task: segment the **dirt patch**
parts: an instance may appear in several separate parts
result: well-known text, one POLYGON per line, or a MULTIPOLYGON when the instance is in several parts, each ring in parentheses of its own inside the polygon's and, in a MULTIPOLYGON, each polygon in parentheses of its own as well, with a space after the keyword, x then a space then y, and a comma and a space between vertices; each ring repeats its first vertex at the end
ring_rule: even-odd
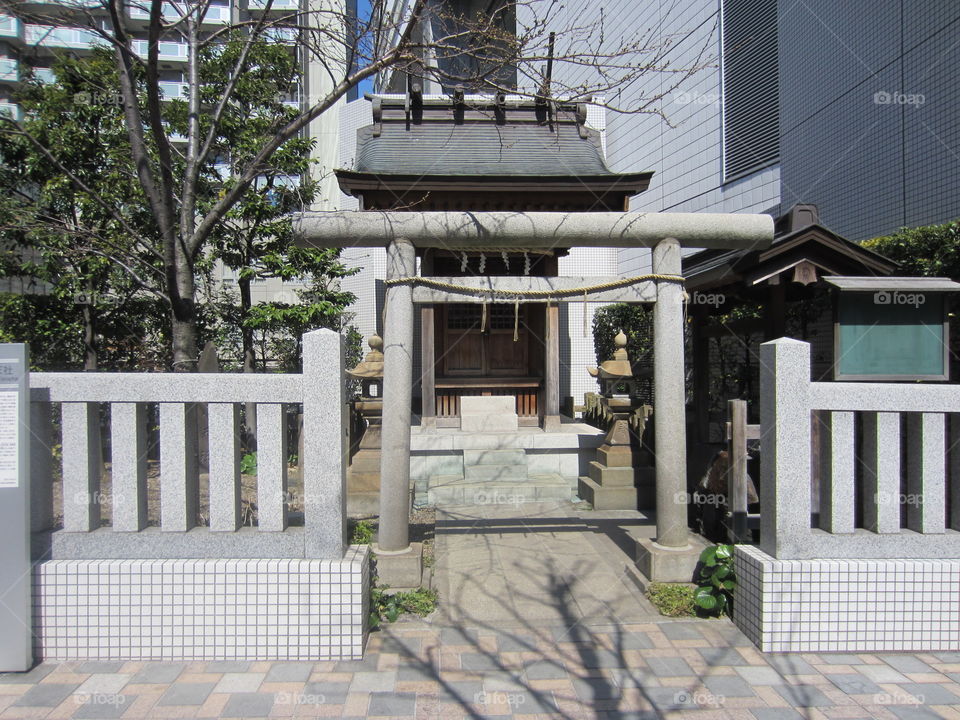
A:
MULTIPOLYGON (((423 543, 425 567, 432 567, 434 563, 434 550, 436 515, 435 509, 431 507, 412 509, 410 516, 410 541, 423 543)), ((288 472, 288 488, 286 496, 290 526, 303 526, 303 489, 302 476, 298 467, 289 467, 288 472)), ((246 526, 257 526, 257 476, 243 474, 241 478, 241 525, 246 526)), ((150 462, 147 469, 147 505, 148 525, 160 526, 160 463, 150 462)), ((100 506, 101 526, 111 526, 114 496, 111 469, 107 463, 102 478, 101 489, 93 500, 100 506)), ((196 522, 198 526, 209 526, 209 476, 202 472, 199 484, 199 507, 196 522)), ((53 482, 54 530, 63 527, 63 484, 58 476, 53 482)), ((372 525, 375 533, 378 529, 378 516, 365 518, 372 525)))
MULTIPOLYGON (((288 487, 285 499, 288 509, 288 521, 291 526, 303 526, 303 489, 302 476, 298 467, 289 467, 288 472, 288 487)), ((257 475, 241 474, 240 479, 240 517, 242 526, 254 526, 258 525, 257 506, 257 475)), ((158 462, 150 461, 147 468, 147 521, 149 526, 160 526, 161 492, 160 467, 158 462)), ((111 465, 107 463, 104 468, 100 490, 92 499, 100 506, 101 526, 112 525, 112 511, 115 495, 113 490, 111 465)), ((199 477, 199 502, 196 523, 199 527, 209 526, 209 474, 201 473, 199 477)), ((58 472, 52 484, 54 529, 61 529, 63 525, 63 484, 58 472)))

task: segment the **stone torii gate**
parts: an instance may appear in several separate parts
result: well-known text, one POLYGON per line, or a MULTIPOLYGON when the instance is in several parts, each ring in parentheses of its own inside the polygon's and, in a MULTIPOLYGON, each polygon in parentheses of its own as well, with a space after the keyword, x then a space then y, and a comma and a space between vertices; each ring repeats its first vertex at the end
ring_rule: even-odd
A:
POLYGON ((671 580, 675 561, 697 549, 690 544, 685 505, 676 498, 686 491, 685 399, 683 322, 684 300, 681 271, 682 247, 719 249, 764 248, 773 241, 773 219, 768 215, 598 212, 440 212, 342 211, 305 213, 294 220, 297 245, 313 247, 386 247, 388 254, 384 349, 381 488, 378 556, 395 556, 400 564, 412 553, 409 541, 410 440, 415 302, 464 301, 464 286, 496 303, 553 290, 556 301, 583 299, 582 288, 620 281, 623 292, 613 295, 587 292, 596 299, 654 303, 654 391, 657 538, 649 550, 654 557, 640 566, 652 580, 671 580), (442 278, 416 278, 416 249, 421 248, 565 248, 576 247, 652 248, 653 264, 651 278, 624 283, 622 278, 518 277, 442 278), (443 289, 444 280, 461 290, 443 289))

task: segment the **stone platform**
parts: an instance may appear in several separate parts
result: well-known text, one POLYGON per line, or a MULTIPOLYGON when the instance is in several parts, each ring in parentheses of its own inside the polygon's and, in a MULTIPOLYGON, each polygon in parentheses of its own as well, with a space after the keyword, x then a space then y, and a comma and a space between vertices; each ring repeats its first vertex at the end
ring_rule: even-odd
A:
POLYGON ((570 421, 562 423, 557 431, 547 432, 539 428, 520 428, 507 432, 467 432, 456 429, 426 429, 414 425, 411 434, 411 479, 414 505, 509 504, 549 500, 567 500, 577 495, 578 478, 589 473, 589 466, 604 439, 604 433, 589 425, 570 421))

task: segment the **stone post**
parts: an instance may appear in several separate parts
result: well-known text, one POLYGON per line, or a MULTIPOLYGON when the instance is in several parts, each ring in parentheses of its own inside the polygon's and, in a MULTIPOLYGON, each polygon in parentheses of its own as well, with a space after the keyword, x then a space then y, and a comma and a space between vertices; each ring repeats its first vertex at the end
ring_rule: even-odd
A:
MULTIPOLYGON (((760 410, 763 451, 760 496, 763 500, 761 519, 760 549, 774 557, 789 557, 793 546, 809 544, 810 528, 810 471, 811 467, 810 434, 811 423, 809 391, 810 385, 809 344, 788 338, 781 338, 760 345, 760 410)), ((895 446, 899 454, 900 443, 898 438, 895 446)), ((899 468, 896 474, 899 483, 899 468)))
MULTIPOLYGON (((410 470, 410 440, 412 388, 414 308, 412 300, 412 288, 409 284, 389 285, 386 290, 384 329, 384 359, 380 515, 378 545, 381 552, 394 553, 407 551, 409 544, 410 470)), ((399 238, 391 241, 388 246, 387 280, 415 276, 415 249, 412 242, 399 238)))
MULTIPOLYGON (((657 281, 657 300, 654 307, 654 419, 655 423, 656 473, 657 544, 670 548, 682 548, 688 546, 687 507, 680 499, 686 491, 686 464, 683 299, 684 287, 676 281, 657 281)), ((679 241, 666 238, 653 249, 653 274, 681 275, 681 255, 679 241)))
POLYGON ((303 445, 304 551, 307 558, 342 559, 346 546, 346 500, 347 406, 345 401, 344 366, 344 343, 339 333, 328 329, 318 329, 303 335, 303 445))

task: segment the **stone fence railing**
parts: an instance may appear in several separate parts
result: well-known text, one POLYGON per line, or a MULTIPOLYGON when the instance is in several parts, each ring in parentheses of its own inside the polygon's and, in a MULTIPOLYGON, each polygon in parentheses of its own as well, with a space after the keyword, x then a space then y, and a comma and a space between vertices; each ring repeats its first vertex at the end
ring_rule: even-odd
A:
POLYGON ((35 553, 55 559, 132 558, 343 558, 346 547, 345 506, 346 431, 342 340, 336 332, 320 329, 303 337, 303 373, 285 375, 96 373, 33 373, 29 376, 31 407, 31 500, 35 553), (241 527, 240 444, 240 404, 256 402, 258 463, 256 495, 258 527, 241 527), (303 527, 288 526, 287 445, 285 405, 303 404, 303 527), (148 526, 147 403, 159 405, 159 478, 159 513, 159 526, 148 526), (52 451, 57 439, 52 436, 51 412, 53 403, 61 404, 63 530, 38 534, 52 525, 52 451), (206 405, 209 443, 209 526, 197 527, 200 481, 197 454, 198 404, 206 405), (101 527, 100 503, 107 495, 102 486, 101 408, 108 403, 111 456, 111 526, 101 527))
POLYGON ((761 345, 761 550, 780 560, 811 559, 960 558, 960 385, 838 382, 810 382, 810 345, 787 338, 761 345), (820 423, 821 446, 818 458, 811 458, 811 423, 820 423), (814 461, 820 462, 820 485, 811 493, 811 468, 814 461), (819 513, 819 527, 812 527, 811 516, 819 513))

